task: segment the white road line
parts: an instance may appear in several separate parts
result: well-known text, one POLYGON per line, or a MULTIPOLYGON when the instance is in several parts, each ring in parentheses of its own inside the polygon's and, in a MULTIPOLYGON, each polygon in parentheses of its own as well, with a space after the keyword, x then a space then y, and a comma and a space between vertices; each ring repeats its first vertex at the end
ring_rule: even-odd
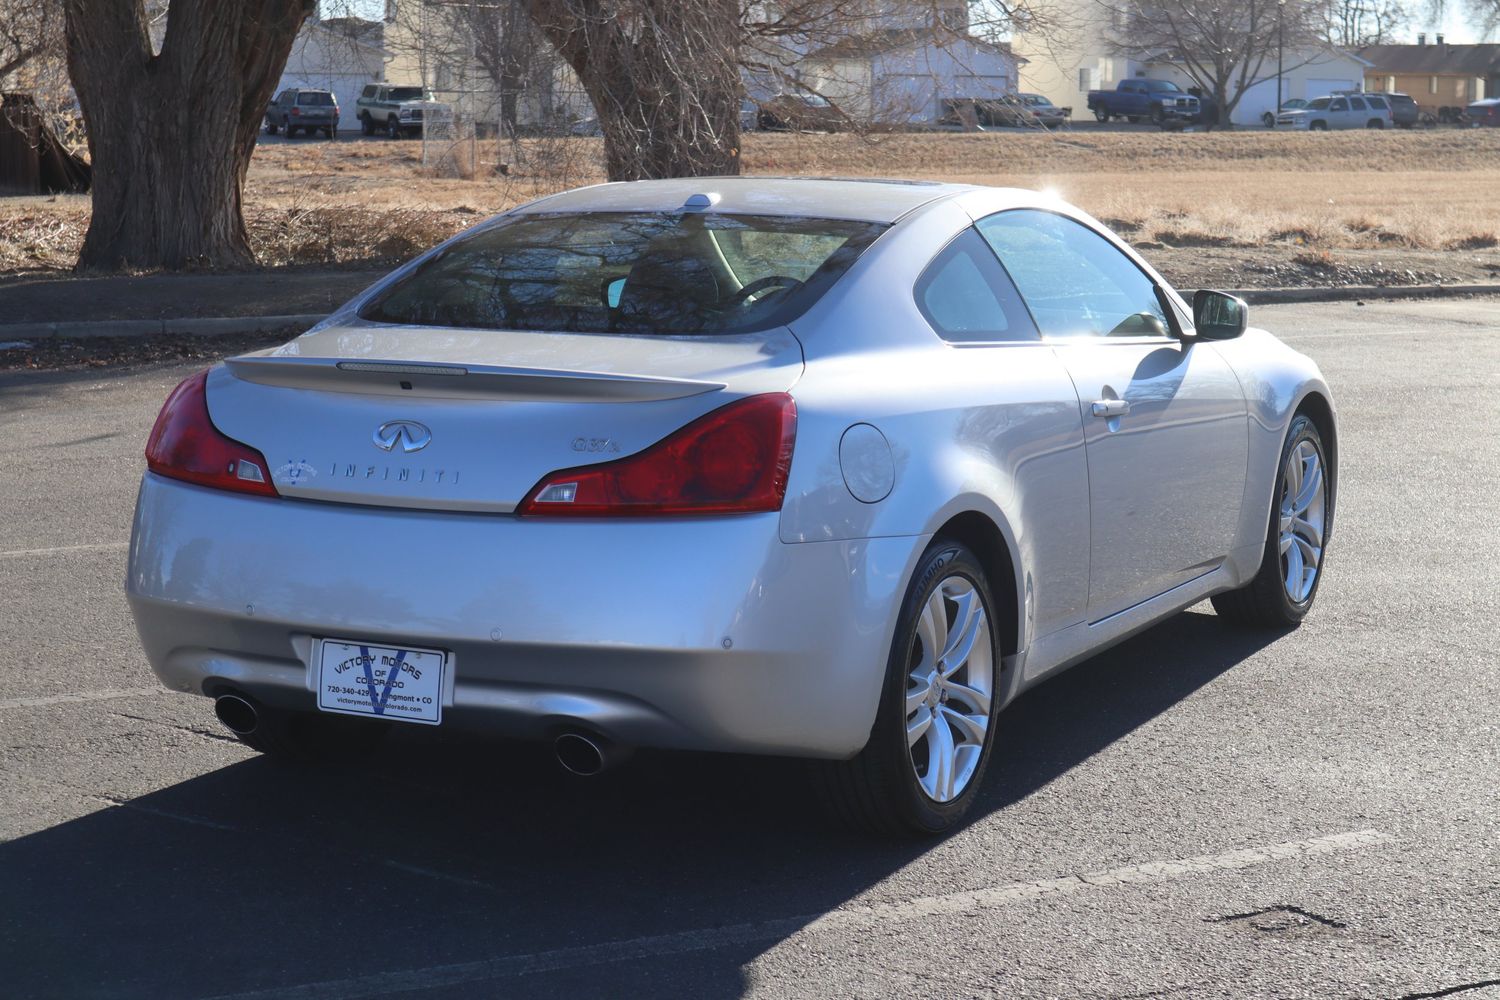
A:
POLYGON ((99 551, 119 551, 127 549, 129 545, 129 541, 111 542, 86 544, 0 551, 0 559, 50 555, 74 552, 99 551))
POLYGON ((46 707, 63 704, 78 703, 134 697, 168 694, 167 689, 156 687, 141 687, 124 689, 110 689, 45 696, 23 697, 8 699, 0 699, 0 711, 15 709, 46 707))
POLYGON ((526 975, 709 950, 727 946, 830 931, 878 927, 899 921, 970 913, 1055 894, 1064 895, 1132 884, 1165 882, 1200 874, 1248 868, 1277 861, 1357 850, 1389 842, 1392 838, 1378 830, 1364 830, 1223 853, 1150 863, 1054 879, 1020 883, 870 906, 852 906, 826 913, 651 936, 490 959, 224 995, 213 1000, 260 1000, 264 998, 315 998, 319 1000, 347 1000, 517 977, 526 975))

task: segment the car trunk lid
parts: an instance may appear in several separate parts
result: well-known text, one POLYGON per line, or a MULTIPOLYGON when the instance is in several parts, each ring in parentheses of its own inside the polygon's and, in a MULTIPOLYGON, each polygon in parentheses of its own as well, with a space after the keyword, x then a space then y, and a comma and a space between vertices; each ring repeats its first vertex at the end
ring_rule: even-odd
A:
POLYGON ((232 359, 211 374, 207 389, 210 416, 221 432, 262 452, 281 495, 313 500, 415 508, 510 512, 543 476, 560 469, 606 461, 639 451, 703 414, 744 395, 788 390, 802 373, 802 348, 788 329, 740 336, 638 336, 370 326, 355 324, 318 330, 279 348, 232 359))

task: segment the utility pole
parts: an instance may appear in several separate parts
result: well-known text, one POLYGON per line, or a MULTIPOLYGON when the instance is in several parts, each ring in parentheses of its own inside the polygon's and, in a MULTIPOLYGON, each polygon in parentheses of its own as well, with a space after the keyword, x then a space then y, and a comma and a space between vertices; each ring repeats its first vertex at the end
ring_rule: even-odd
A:
POLYGON ((1273 129, 1278 121, 1283 101, 1283 60, 1284 38, 1284 20, 1285 0, 1278 0, 1278 16, 1277 35, 1278 39, 1277 56, 1277 74, 1276 103, 1273 113, 1273 129))

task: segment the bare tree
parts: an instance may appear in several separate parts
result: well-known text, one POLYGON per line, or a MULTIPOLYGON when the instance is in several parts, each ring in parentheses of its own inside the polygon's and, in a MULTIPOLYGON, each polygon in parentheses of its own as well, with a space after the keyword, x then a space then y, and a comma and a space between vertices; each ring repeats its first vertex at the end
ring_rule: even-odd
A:
POLYGON ((1411 19, 1406 5, 1399 0, 1330 0, 1328 7, 1328 38, 1331 44, 1346 49, 1391 42, 1395 33, 1401 30, 1411 19))
POLYGON ((604 138, 607 175, 614 180, 740 172, 739 111, 741 92, 738 58, 740 43, 740 0, 526 0, 533 21, 575 73, 595 108, 604 138))
POLYGON ((38 59, 62 54, 63 18, 60 0, 0 0, 0 84, 38 59))
POLYGON ((1118 29, 1114 43, 1119 52, 1140 59, 1177 61, 1215 103, 1218 127, 1229 127, 1233 111, 1248 88, 1262 79, 1267 65, 1274 66, 1278 47, 1291 52, 1322 44, 1326 22, 1319 4, 1308 0, 1235 0, 1231 3, 1214 0, 1127 0, 1106 4, 1118 29))
POLYGON ((94 171, 92 216, 78 263, 79 269, 178 268, 193 266, 241 266, 254 263, 242 214, 241 191, 259 127, 300 26, 313 9, 315 0, 171 0, 159 50, 152 44, 151 16, 142 0, 64 0, 69 69, 85 119, 94 171))

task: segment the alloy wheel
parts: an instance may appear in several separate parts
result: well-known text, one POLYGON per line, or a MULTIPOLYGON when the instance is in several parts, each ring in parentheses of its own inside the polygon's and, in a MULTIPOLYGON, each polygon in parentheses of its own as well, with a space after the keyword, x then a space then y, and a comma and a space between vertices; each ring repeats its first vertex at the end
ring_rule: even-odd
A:
POLYGON ((1283 487, 1279 516, 1279 547, 1284 588, 1292 603, 1299 604, 1310 598, 1320 568, 1326 523, 1326 487, 1322 459, 1316 446, 1311 440, 1301 440, 1289 453, 1283 473, 1283 487))
POLYGON ((934 589, 920 613, 911 655, 905 703, 907 736, 911 762, 924 793, 935 802, 948 802, 961 795, 971 781, 983 755, 991 715, 994 679, 993 644, 984 602, 974 584, 963 576, 951 575, 934 589))

